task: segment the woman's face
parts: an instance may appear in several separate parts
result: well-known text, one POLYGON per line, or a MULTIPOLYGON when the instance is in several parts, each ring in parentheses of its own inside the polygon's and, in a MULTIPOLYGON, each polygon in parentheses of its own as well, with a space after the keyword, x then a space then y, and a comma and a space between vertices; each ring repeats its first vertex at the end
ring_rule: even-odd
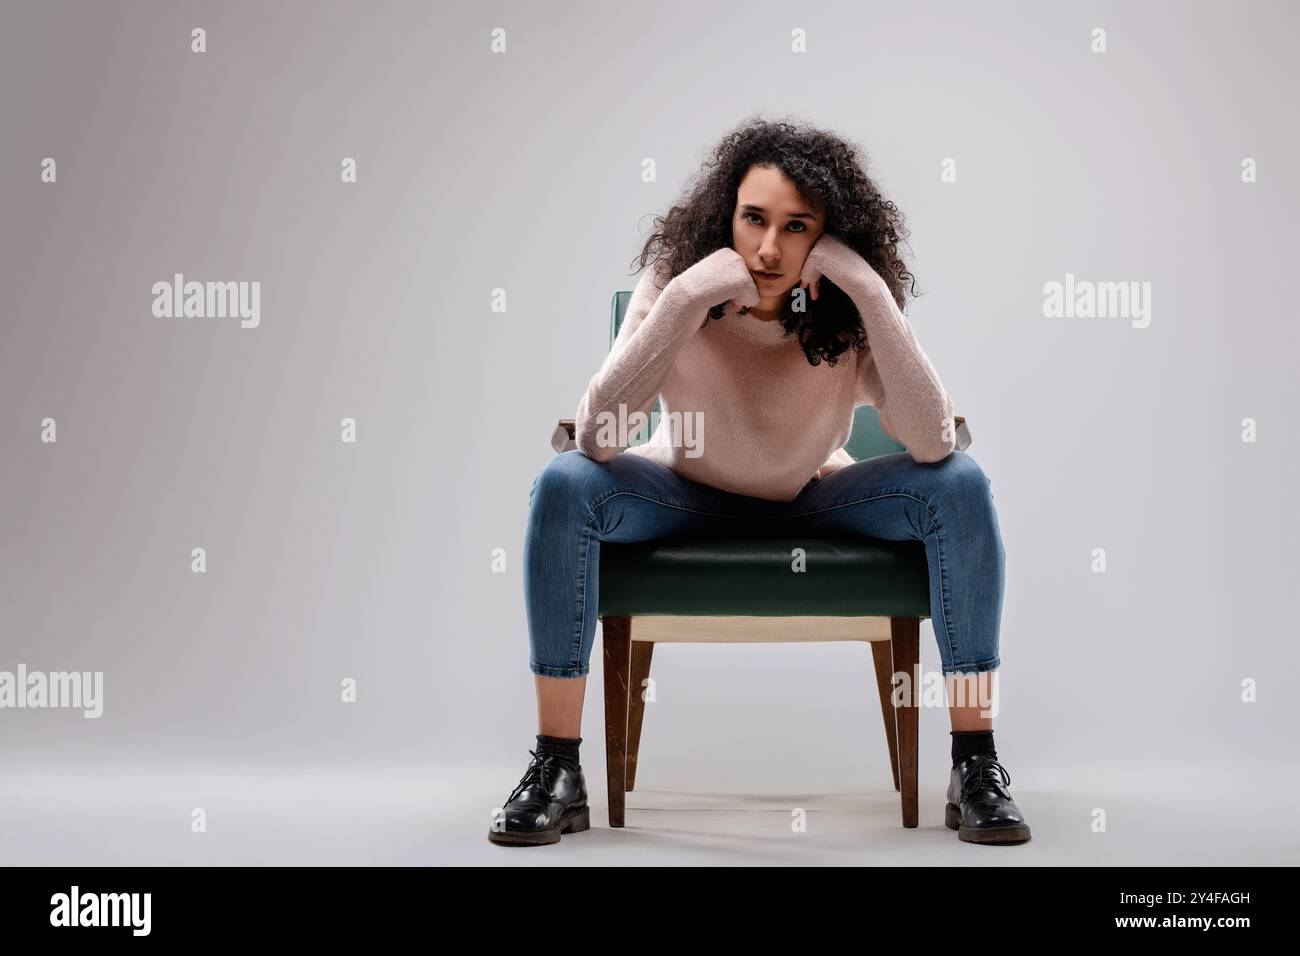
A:
POLYGON ((776 168, 753 166, 748 170, 739 187, 733 222, 733 247, 745 260, 761 296, 759 309, 764 312, 777 312, 786 294, 799 283, 799 275, 809 251, 824 230, 823 216, 801 197, 794 184, 776 168))

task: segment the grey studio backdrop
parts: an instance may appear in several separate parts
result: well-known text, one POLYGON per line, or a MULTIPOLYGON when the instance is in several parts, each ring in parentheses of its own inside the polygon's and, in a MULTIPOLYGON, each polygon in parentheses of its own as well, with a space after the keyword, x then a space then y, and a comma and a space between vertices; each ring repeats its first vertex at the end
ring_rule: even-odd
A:
MULTIPOLYGON (((1138 851, 1194 787, 1216 781, 1211 820, 1254 822, 1205 861, 1297 862, 1297 826, 1268 803, 1294 787, 1296 387, 1296 72, 1288 63, 1299 17, 1290 3, 698 4, 5 2, 0 34, 2 313, 0 332, 0 669, 103 671, 103 716, 66 709, 0 709, 0 839, 6 862, 499 861, 483 834, 525 765, 536 728, 521 575, 528 496, 557 418, 569 417, 607 350, 610 295, 635 283, 628 262, 718 136, 749 115, 809 119, 861 143, 883 188, 906 214, 919 291, 907 314, 975 439, 969 450, 991 477, 1008 556, 997 743, 1036 835, 1023 860, 1190 862, 1204 858, 1176 839, 1138 851), (152 285, 178 273, 193 281, 260 282, 260 320, 154 316, 152 285), (1150 320, 1045 316, 1044 284, 1077 280, 1150 283, 1150 320), (1097 808, 1114 806, 1104 835, 1090 828, 1097 808), (190 52, 193 28, 205 28, 207 52, 190 52), (795 29, 807 30, 807 53, 790 52, 795 29), (207 810, 207 832, 191 828, 193 807, 207 810), (356 420, 356 442, 341 441, 342 419, 356 420)), ((660 827, 655 793, 729 809, 760 806, 729 849, 747 863, 766 832, 789 835, 789 808, 849 794, 854 825, 880 838, 969 859, 940 822, 950 743, 944 707, 921 712, 922 831, 902 831, 865 644, 663 646, 625 838, 660 827)), ((584 718, 584 762, 603 828, 603 720, 598 640, 584 718)), ((922 666, 940 666, 930 623, 922 625, 922 666)))

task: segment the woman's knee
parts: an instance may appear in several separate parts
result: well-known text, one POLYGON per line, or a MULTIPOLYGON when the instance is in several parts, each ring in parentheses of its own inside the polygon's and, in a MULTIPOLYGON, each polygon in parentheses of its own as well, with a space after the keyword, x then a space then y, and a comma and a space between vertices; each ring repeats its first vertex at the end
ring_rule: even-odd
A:
POLYGON ((967 453, 954 451, 945 458, 931 466, 936 480, 934 490, 941 503, 961 507, 969 507, 992 501, 991 480, 976 460, 967 453))
POLYGON ((991 480, 975 459, 962 452, 953 452, 940 462, 927 466, 933 479, 926 490, 930 512, 946 527, 955 532, 966 542, 979 549, 982 556, 988 559, 981 570, 986 573, 995 560, 999 568, 1005 564, 1005 553, 997 513, 992 494, 991 480))
POLYGON ((530 494, 530 503, 537 499, 591 502, 612 485, 613 477, 606 465, 588 457, 576 449, 570 449, 551 458, 535 477, 530 494))

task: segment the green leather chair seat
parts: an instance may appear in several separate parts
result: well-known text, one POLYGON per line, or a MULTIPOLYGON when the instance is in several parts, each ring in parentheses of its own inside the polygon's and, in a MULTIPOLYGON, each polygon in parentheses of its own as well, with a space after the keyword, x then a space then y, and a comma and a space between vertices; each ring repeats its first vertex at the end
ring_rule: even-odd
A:
POLYGON ((605 542, 601 544, 599 580, 599 614, 613 616, 671 615, 738 616, 930 616, 929 579, 923 541, 896 542, 868 539, 754 537, 750 538, 680 538, 632 544, 605 542), (802 547, 807 555, 803 571, 793 571, 793 549, 802 547))

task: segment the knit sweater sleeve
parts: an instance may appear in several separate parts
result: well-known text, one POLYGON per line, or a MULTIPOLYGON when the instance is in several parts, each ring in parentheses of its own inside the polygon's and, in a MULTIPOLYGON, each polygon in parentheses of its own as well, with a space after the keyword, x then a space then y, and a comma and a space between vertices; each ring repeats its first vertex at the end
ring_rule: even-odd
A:
POLYGON ((861 274, 856 272, 845 289, 857 306, 867 331, 868 347, 858 353, 855 405, 870 404, 876 408, 884 432, 893 440, 903 445, 917 462, 938 462, 955 449, 954 404, 908 322, 880 277, 868 268, 861 274))
POLYGON ((635 288, 615 342, 598 372, 591 378, 575 413, 575 440, 577 448, 584 455, 597 461, 609 461, 624 449, 617 443, 619 405, 626 406, 623 415, 629 419, 636 412, 648 414, 680 350, 704 321, 708 307, 697 306, 698 298, 688 293, 677 279, 671 280, 661 289, 658 285, 662 275, 656 267, 645 270, 635 288), (611 422, 612 426, 601 432, 603 422, 611 422))

